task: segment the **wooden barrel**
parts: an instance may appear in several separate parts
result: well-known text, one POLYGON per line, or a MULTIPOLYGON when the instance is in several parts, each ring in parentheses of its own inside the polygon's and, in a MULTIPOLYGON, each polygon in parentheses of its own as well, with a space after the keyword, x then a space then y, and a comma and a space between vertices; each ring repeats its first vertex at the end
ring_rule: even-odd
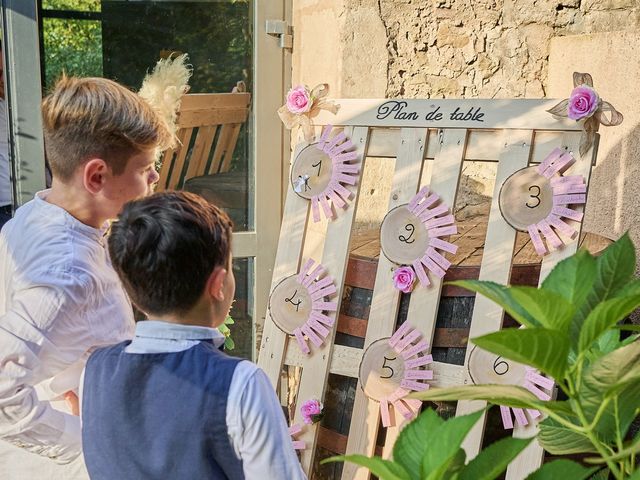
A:
MULTIPOLYGON (((380 249, 378 230, 355 232, 346 274, 342 303, 337 325, 336 344, 362 348, 364 344, 380 249)), ((319 465, 319 461, 328 457, 345 453, 357 383, 356 379, 330 374, 325 399, 325 415, 319 428, 318 451, 312 475, 313 479, 340 479, 343 463, 319 465)), ((475 297, 475 293, 450 285, 443 285, 432 348, 432 354, 435 361, 463 365, 465 356, 475 297)), ((468 279, 478 279, 486 228, 486 218, 458 224, 459 234, 450 239, 458 245, 458 252, 451 260, 452 264, 445 277, 445 281, 468 279)), ((540 258, 535 252, 527 234, 518 234, 514 251, 514 263, 511 273, 511 284, 537 286, 540 272, 540 258)), ((488 444, 510 433, 502 428, 498 409, 490 409, 484 443, 488 444)), ((606 238, 587 233, 581 236, 579 243, 593 253, 598 253, 612 242, 606 238)), ((411 294, 401 294, 397 325, 401 324, 406 318, 411 294)), ((455 402, 438 402, 434 406, 444 418, 455 414, 455 402)), ((381 454, 386 429, 381 428, 379 432, 377 454, 381 454)), ((514 320, 505 317, 505 326, 515 325, 514 320)))

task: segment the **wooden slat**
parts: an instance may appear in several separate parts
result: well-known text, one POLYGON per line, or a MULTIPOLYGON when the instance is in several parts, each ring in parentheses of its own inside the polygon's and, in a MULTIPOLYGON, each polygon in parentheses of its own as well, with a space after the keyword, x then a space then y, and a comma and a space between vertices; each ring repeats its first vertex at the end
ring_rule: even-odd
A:
MULTIPOLYGON (((332 358, 329 367, 329 373, 354 378, 358 378, 359 366, 362 357, 363 349, 339 345, 334 345, 332 358)), ((434 380, 430 382, 434 387, 442 388, 446 387, 460 385, 463 381, 465 377, 465 369, 462 365, 457 365, 440 362, 434 362, 429 366, 434 372, 434 380)), ((284 364, 290 366, 299 367, 303 367, 308 357, 297 348, 289 348, 286 353, 284 364)))
POLYGON ((363 319, 340 314, 338 318, 337 332, 359 337, 364 338, 366 334, 367 324, 367 320, 363 319))
POLYGON ((220 172, 227 172, 230 168, 233 155, 241 128, 242 124, 235 124, 231 126, 231 131, 226 148, 224 152, 220 172))
POLYGON ((157 183, 155 191, 159 192, 165 190, 166 188, 167 179, 171 166, 175 149, 172 148, 165 151, 161 154, 161 165, 159 173, 159 179, 157 183))
POLYGON ((505 100, 467 99, 462 100, 414 99, 391 100, 385 99, 336 99, 335 102, 341 106, 336 115, 327 111, 322 111, 314 120, 315 124, 353 125, 351 126, 365 125, 374 127, 427 128, 524 129, 578 131, 582 128, 580 124, 571 120, 554 117, 547 112, 560 101, 552 99, 536 100, 531 99, 505 100), (484 115, 480 120, 454 120, 450 115, 456 111, 466 113, 470 109, 474 110, 479 108, 484 115), (383 105, 393 108, 398 101, 404 103, 403 113, 416 112, 409 118, 398 112, 385 112, 383 105), (427 119, 427 114, 439 108, 443 115, 441 119, 427 119))
MULTIPOLYGON (((512 461, 508 467, 506 476, 507 480, 522 480, 541 466, 544 458, 544 451, 536 439, 512 461)), ((592 150, 586 154, 586 158, 579 158, 580 133, 570 133, 563 136, 563 146, 567 146, 578 160, 566 173, 566 175, 581 175, 585 178, 585 182, 588 187, 591 171, 591 166, 596 160, 598 142, 596 141, 592 150)), ((542 263, 539 283, 541 284, 556 264, 576 252, 578 245, 577 241, 567 241, 567 245, 560 250, 556 250, 545 257, 542 263)), ((513 437, 528 438, 535 436, 538 431, 538 422, 533 422, 527 426, 523 427, 518 424, 514 426, 513 437)), ((583 206, 573 206, 576 211, 583 211, 583 206)), ((575 228, 580 231, 582 226, 574 223, 575 228)))
MULTIPOLYGON (((309 202, 299 196, 290 189, 286 197, 283 218, 276 256, 271 286, 271 290, 285 277, 298 270, 309 209, 309 202)), ((288 336, 278 328, 271 318, 271 313, 267 310, 265 317, 264 327, 258 360, 258 364, 266 373, 275 389, 277 390, 280 373, 283 363, 288 336)), ((292 155, 292 160, 306 145, 300 143, 292 155)))
MULTIPOLYGON (((409 202, 418 190, 420 180, 423 152, 426 147, 427 129, 402 129, 401 134, 388 210, 409 202)), ((399 293, 393 286, 392 277, 393 264, 381 254, 379 261, 365 343, 365 348, 377 339, 389 336, 394 332, 398 309, 399 293)), ((361 434, 350 436, 347 448, 347 454, 359 453, 372 456, 375 446, 379 422, 379 404, 367 398, 359 386, 356 391, 350 431, 360 430, 361 434)), ((348 463, 343 466, 342 479, 364 479, 369 477, 368 471, 348 463)))
POLYGON ((351 255, 345 281, 345 283, 350 286, 364 289, 373 290, 378 265, 378 261, 364 258, 358 258, 351 255))
MULTIPOLYGON (((468 340, 468 329, 464 328, 435 328, 432 344, 433 347, 450 348, 466 348, 468 340)), ((365 319, 340 314, 338 318, 337 332, 362 338, 366 337, 367 320, 365 319)))
MULTIPOLYGON (((533 132, 529 130, 505 131, 504 144, 500 155, 486 238, 484 244, 484 250, 492 253, 484 256, 481 264, 479 278, 504 284, 509 282, 509 278, 516 233, 514 229, 506 223, 501 214, 498 202, 500 189, 505 180, 514 172, 527 166, 530 152, 533 132)), ((485 297, 477 295, 474 306, 470 331, 470 339, 501 329, 504 310, 485 297)), ((468 458, 472 458, 477 455, 481 447, 486 417, 484 413, 482 418, 470 432, 463 443, 468 458)), ((459 401, 455 415, 464 415, 484 408, 487 403, 480 401, 459 401)), ((468 364, 471 348, 467 347, 465 365, 468 364)), ((467 378, 464 383, 470 383, 471 379, 467 378)))
POLYGON ((232 125, 226 124, 221 126, 220 132, 217 139, 215 149, 208 172, 205 173, 210 174, 214 174, 219 172, 220 170, 223 155, 227 149, 228 144, 232 133, 232 125))
MULTIPOLYGON (((462 129, 442 130, 437 139, 439 150, 435 157, 432 170, 432 177, 423 179, 430 187, 430 191, 440 195, 442 202, 448 206, 453 212, 465 150, 467 135, 467 130, 462 129)), ((406 321, 422 332, 424 338, 433 346, 433 339, 443 280, 431 274, 430 278, 432 283, 429 288, 416 287, 412 292, 406 321)), ((383 452, 384 458, 391 458, 393 445, 404 423, 387 429, 387 440, 383 452)))
MULTIPOLYGON (((498 130, 470 129, 468 135, 464 161, 498 162, 501 149, 502 133, 498 130)), ((399 138, 400 128, 373 128, 369 148, 369 155, 373 157, 394 158, 397 154, 396 148, 399 138)), ((564 131, 537 131, 535 136, 530 163, 539 163, 561 142, 564 131)), ((429 128, 428 148, 425 152, 425 159, 433 159, 438 151, 439 144, 431 139, 438 134, 438 129, 429 128)))
POLYGON ((184 179, 185 181, 196 176, 204 174, 204 170, 217 128, 217 126, 207 126, 199 128, 191 155, 189 156, 187 172, 184 179))
POLYGON ((182 129, 178 131, 178 145, 176 148, 177 154, 173 164, 170 176, 166 184, 166 189, 172 189, 176 187, 180 179, 190 140, 193 132, 192 127, 187 129, 182 129))
MULTIPOLYGON (((348 246, 357 207, 356 203, 339 213, 336 219, 329 223, 324 244, 324 251, 321 263, 331 275, 339 288, 337 298, 339 308, 348 258, 348 246)), ((309 399, 316 398, 323 399, 329 372, 336 330, 332 329, 323 346, 319 349, 313 348, 313 352, 304 363, 298 394, 298 405, 309 399)), ((306 449, 301 452, 301 463, 306 473, 310 472, 313 458, 316 449, 317 429, 315 425, 309 425, 298 438, 306 442, 306 449)), ((354 144, 362 162, 361 168, 364 168, 368 136, 368 129, 364 127, 353 128, 353 134, 346 133, 354 144)), ((303 424, 302 415, 298 407, 293 422, 303 424)), ((356 187, 356 198, 360 185, 359 181, 356 187)), ((297 349, 297 344, 290 342, 293 347, 297 349)))
POLYGON ((179 128, 184 128, 225 124, 233 124, 245 122, 248 114, 248 109, 244 108, 236 108, 232 109, 224 108, 214 108, 213 109, 186 111, 181 111, 177 124, 179 128))
MULTIPOLYGON (((463 161, 467 130, 444 130, 440 142, 440 151, 435 158, 433 172, 430 181, 430 191, 434 192, 441 196, 441 201, 452 209, 455 202, 463 161)), ((413 326, 421 331, 425 338, 431 341, 434 333, 442 284, 442 280, 432 274, 431 279, 432 285, 428 288, 416 288, 411 295, 407 319, 413 326)))
POLYGON ((181 101, 180 110, 182 111, 199 110, 217 108, 221 108, 248 107, 251 100, 251 93, 217 93, 213 94, 207 93, 201 94, 189 94, 182 97, 181 101))
MULTIPOLYGON (((347 436, 320 426, 319 429, 318 439, 317 443, 318 447, 323 448, 335 454, 340 455, 344 454, 346 452, 347 436)), ((382 447, 376 446, 375 454, 379 456, 382 455, 382 447)))

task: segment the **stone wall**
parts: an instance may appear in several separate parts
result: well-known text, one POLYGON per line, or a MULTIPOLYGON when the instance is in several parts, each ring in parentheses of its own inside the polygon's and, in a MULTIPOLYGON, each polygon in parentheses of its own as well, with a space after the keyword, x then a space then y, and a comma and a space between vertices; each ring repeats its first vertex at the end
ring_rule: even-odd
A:
POLYGON ((551 39, 560 36, 638 29, 640 25, 640 0, 294 0, 294 27, 295 31, 293 80, 310 83, 329 82, 334 88, 333 95, 341 97, 418 97, 449 98, 474 97, 491 98, 544 97, 548 87, 548 62, 551 39))
MULTIPOLYGON (((640 102, 630 100, 620 93, 625 87, 613 81, 619 75, 632 74, 630 86, 635 84, 640 63, 636 53, 640 48, 640 37, 632 35, 640 28, 640 0, 293 0, 294 28, 293 83, 330 83, 333 97, 375 98, 390 97, 421 98, 536 98, 566 96, 570 90, 570 71, 580 68, 570 54, 561 55, 568 44, 578 56, 590 57, 597 89, 609 83, 619 98, 605 97, 626 115, 625 128, 604 129, 601 134, 607 139, 599 155, 600 165, 613 166, 595 169, 585 225, 586 230, 614 238, 628 228, 640 246, 639 198, 636 179, 621 177, 622 172, 637 172, 637 149, 631 135, 638 131, 636 119, 640 118, 640 102), (597 41, 603 47, 593 50, 595 43, 561 42, 563 38, 581 38, 593 34, 600 34, 597 41), (555 69, 558 73, 551 84, 550 57, 554 48, 564 63, 555 69), (622 51, 606 47, 609 38, 633 43, 622 51), (620 31, 629 33, 621 40, 620 31), (620 145, 617 151, 607 145, 620 145)), ((483 167, 465 166, 459 208, 487 200, 494 174, 483 167)), ((372 197, 383 190, 389 165, 380 164, 369 175, 369 183, 381 187, 362 190, 362 201, 372 207, 359 212, 360 221, 375 223, 383 213, 374 210, 387 207, 372 197)))

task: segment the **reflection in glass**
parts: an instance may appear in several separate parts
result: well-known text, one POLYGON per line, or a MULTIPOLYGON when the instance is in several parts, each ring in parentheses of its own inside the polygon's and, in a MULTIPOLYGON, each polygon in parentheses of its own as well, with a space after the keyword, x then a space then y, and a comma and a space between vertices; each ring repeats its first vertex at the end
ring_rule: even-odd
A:
MULTIPOLYGON (((249 0, 179 1, 72 0, 41 0, 41 20, 42 55, 45 89, 50 88, 62 72, 82 76, 102 76, 116 80, 134 90, 139 89, 145 74, 153 68, 158 59, 181 53, 187 53, 193 69, 190 93, 229 93, 239 82, 243 82, 247 92, 252 92, 252 4, 249 0)), ((200 194, 223 207, 234 221, 236 231, 245 231, 251 228, 248 209, 251 204, 253 169, 249 156, 250 127, 243 122, 232 150, 233 154, 225 169, 211 169, 211 174, 201 175, 186 182, 184 188, 200 194)), ((188 148, 193 148, 195 140, 187 140, 188 148)), ((199 133, 194 128, 192 139, 199 133)))
POLYGON ((235 343, 235 349, 229 353, 235 356, 251 359, 253 348, 253 329, 252 325, 253 295, 252 291, 254 270, 254 263, 252 258, 234 258, 233 267, 236 284, 236 293, 235 297, 236 301, 233 305, 230 313, 235 323, 230 326, 231 332, 231 336, 235 343))

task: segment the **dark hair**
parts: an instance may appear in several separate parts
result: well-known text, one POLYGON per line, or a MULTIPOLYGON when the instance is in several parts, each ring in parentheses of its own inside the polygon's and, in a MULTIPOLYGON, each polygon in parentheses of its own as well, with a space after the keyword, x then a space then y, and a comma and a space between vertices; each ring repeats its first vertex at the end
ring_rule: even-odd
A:
POLYGON ((112 263, 134 304, 146 313, 153 314, 183 313, 192 308, 204 292, 206 282, 215 268, 228 265, 232 230, 232 222, 224 212, 198 195, 186 192, 170 191, 155 194, 149 197, 127 203, 122 212, 112 226, 108 244, 112 263))

